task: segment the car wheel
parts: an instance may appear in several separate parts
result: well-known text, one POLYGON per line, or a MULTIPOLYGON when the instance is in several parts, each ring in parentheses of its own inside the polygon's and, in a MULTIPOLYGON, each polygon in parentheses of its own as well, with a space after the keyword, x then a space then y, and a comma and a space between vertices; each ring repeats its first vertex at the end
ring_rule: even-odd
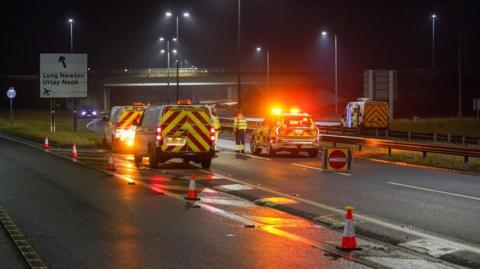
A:
POLYGON ((144 156, 137 154, 139 153, 134 152, 134 161, 136 165, 138 165, 142 163, 143 157, 144 156))
POLYGON ((149 167, 154 169, 158 167, 158 161, 155 147, 149 146, 149 167))
POLYGON ((202 168, 205 169, 209 169, 211 165, 212 157, 207 157, 204 159, 202 159, 201 164, 202 168))
POLYGON ((313 150, 309 150, 308 153, 309 157, 312 158, 316 158, 318 155, 318 149, 311 149, 313 150))
MULTIPOLYGON (((272 150, 271 144, 269 141, 267 146, 268 156, 273 157, 276 155, 276 152, 273 148, 272 150)), ((270 140, 269 138, 268 140, 270 140)))
POLYGON ((250 141, 250 148, 251 152, 255 155, 259 155, 261 152, 261 148, 258 148, 257 141, 256 143, 256 138, 253 134, 250 141))

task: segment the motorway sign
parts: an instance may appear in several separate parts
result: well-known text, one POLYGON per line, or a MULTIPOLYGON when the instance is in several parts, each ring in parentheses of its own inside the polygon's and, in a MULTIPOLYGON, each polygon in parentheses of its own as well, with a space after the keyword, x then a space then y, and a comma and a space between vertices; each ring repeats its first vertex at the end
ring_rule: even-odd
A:
POLYGON ((349 171, 351 168, 351 162, 352 158, 351 149, 337 148, 325 148, 324 150, 322 164, 322 168, 325 171, 349 171))
POLYGON ((11 99, 15 98, 16 96, 16 89, 15 91, 14 87, 9 87, 6 93, 7 97, 11 99))
POLYGON ((40 98, 87 98, 87 54, 66 54, 40 54, 40 98))

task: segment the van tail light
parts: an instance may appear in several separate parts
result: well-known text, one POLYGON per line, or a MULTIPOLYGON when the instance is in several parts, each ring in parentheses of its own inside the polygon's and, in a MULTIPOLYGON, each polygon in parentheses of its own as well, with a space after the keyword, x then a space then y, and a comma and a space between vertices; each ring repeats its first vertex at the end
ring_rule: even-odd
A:
POLYGON ((157 126, 155 130, 155 139, 156 141, 160 141, 162 140, 161 131, 162 131, 161 127, 157 126))
POLYGON ((210 130, 210 137, 211 141, 215 141, 215 128, 211 127, 210 130))

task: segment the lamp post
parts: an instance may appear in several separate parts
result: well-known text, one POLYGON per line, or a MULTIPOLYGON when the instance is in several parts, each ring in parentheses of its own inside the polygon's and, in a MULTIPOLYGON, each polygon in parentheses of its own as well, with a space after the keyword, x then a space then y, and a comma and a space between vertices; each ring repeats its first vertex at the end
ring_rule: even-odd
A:
POLYGON ((241 0, 238 0, 237 5, 237 58, 237 106, 238 110, 241 110, 242 106, 242 99, 241 78, 241 65, 242 67, 241 58, 241 0))
MULTIPOLYGON (((176 96, 177 102, 179 99, 179 57, 180 57, 178 52, 177 52, 175 53, 174 53, 176 57, 176 96)), ((178 13, 176 16, 175 14, 176 20, 176 38, 172 40, 178 43, 176 44, 179 45, 179 18, 178 13)), ((190 17, 190 13, 189 12, 185 12, 181 15, 185 18, 189 18, 190 17)), ((172 17, 173 15, 173 13, 169 11, 168 10, 165 14, 166 17, 172 17)))
POLYGON ((435 21, 437 17, 436 14, 432 14, 431 16, 432 22, 432 69, 436 68, 435 67, 435 21))
MULTIPOLYGON (((269 49, 266 49, 266 73, 267 89, 267 93, 269 92, 270 84, 270 62, 269 49)), ((257 47, 256 49, 257 53, 263 52, 261 47, 257 47)))
MULTIPOLYGON (((161 52, 162 54, 166 52, 167 54, 167 102, 169 105, 170 101, 170 40, 167 40, 166 43, 166 51, 162 49, 161 52)), ((161 36, 160 41, 163 42, 164 40, 163 36, 162 38, 161 36)))
MULTIPOLYGON (((337 40, 337 36, 338 35, 334 34, 334 55, 335 75, 335 116, 338 116, 338 57, 337 40)), ((328 34, 328 32, 324 31, 322 31, 321 35, 323 36, 327 36, 328 34)))
MULTIPOLYGON (((77 102, 76 98, 73 98, 73 131, 76 132, 77 132, 77 102)), ((70 25, 70 53, 73 53, 74 49, 73 38, 73 23, 74 21, 71 17, 70 19, 69 17, 68 22, 70 25)))

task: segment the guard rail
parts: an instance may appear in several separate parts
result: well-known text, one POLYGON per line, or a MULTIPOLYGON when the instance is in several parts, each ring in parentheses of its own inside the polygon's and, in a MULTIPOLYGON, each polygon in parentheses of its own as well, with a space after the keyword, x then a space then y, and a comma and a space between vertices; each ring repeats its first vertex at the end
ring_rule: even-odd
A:
MULTIPOLYGON (((464 156, 464 161, 468 162, 469 157, 476 157, 480 158, 480 148, 476 147, 471 147, 467 145, 462 146, 443 144, 433 144, 403 141, 384 139, 359 137, 353 136, 336 135, 328 134, 328 132, 333 130, 337 131, 341 131, 340 127, 336 128, 321 126, 319 126, 320 132, 320 141, 327 142, 337 143, 358 145, 361 151, 361 146, 387 148, 389 156, 392 152, 392 149, 422 152, 424 159, 427 155, 427 153, 435 153, 460 156, 464 156)), ((220 120, 222 128, 222 132, 233 130, 233 118, 221 118, 220 120)), ((255 118, 247 118, 247 132, 251 132, 255 128, 261 119, 255 118)), ((442 135, 436 135, 436 141, 441 141, 442 135)), ((463 143, 465 144, 466 139, 464 136, 463 143)), ((377 136, 381 134, 376 130, 377 136)), ((392 133, 387 131, 387 136, 392 133)), ((452 141, 452 136, 450 136, 450 141, 452 141)), ((410 133, 410 139, 412 136, 410 133)))

